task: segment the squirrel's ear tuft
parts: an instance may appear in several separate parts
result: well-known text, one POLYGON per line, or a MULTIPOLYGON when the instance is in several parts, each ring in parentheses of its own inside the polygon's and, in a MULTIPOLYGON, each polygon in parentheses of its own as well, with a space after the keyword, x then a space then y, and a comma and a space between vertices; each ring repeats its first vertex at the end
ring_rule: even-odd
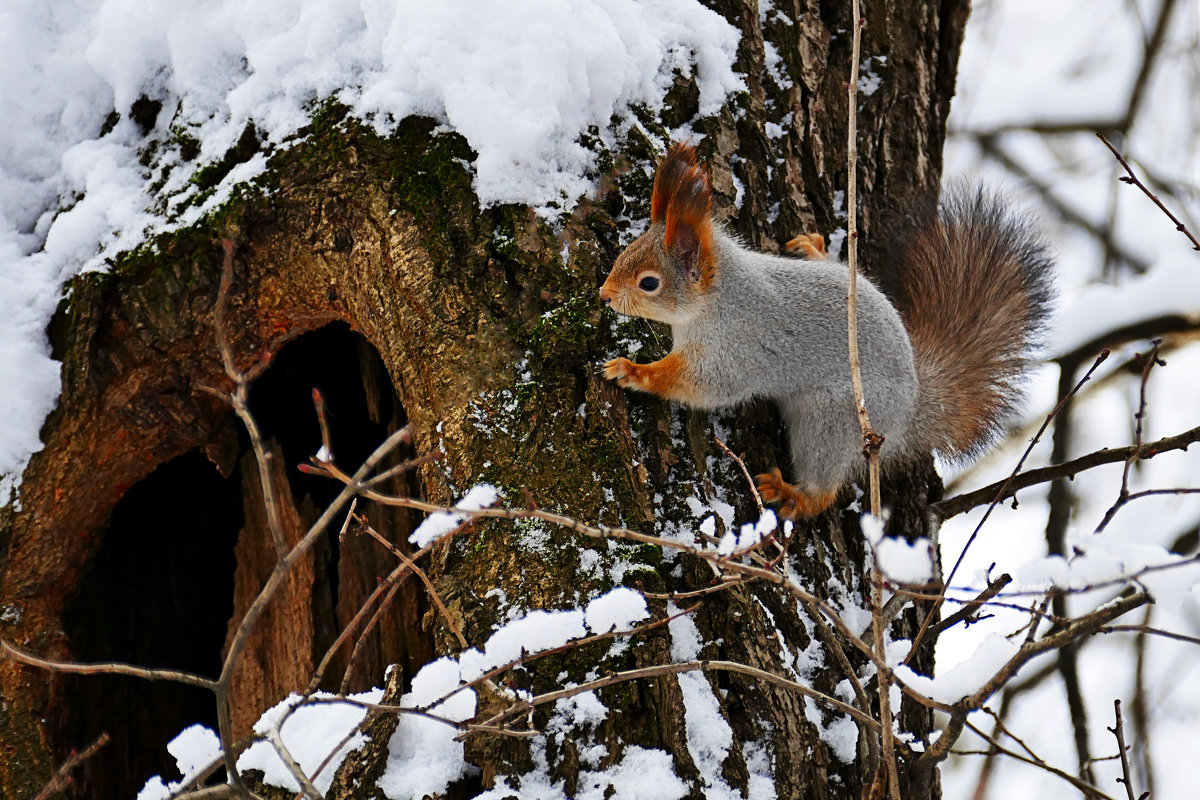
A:
POLYGON ((651 214, 651 222, 656 223, 664 220, 672 199, 680 185, 692 171, 697 168, 698 158, 694 147, 688 143, 682 142, 674 144, 659 165, 656 172, 652 197, 651 214))
POLYGON ((698 282, 700 291, 707 291, 713 278, 715 261, 712 222, 711 217, 712 193, 707 172, 702 166, 693 166, 679 183, 666 210, 664 244, 668 252, 684 266, 691 282, 698 282))

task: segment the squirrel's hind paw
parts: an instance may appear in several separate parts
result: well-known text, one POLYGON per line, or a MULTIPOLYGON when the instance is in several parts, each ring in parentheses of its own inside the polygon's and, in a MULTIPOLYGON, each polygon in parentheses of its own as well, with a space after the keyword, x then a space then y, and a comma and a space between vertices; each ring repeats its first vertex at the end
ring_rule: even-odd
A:
POLYGON ((793 520, 818 514, 829 508, 836 498, 837 491, 808 493, 783 480, 780 470, 776 467, 767 473, 760 474, 755 477, 756 488, 764 503, 777 505, 777 513, 780 518, 793 520))
POLYGON ((798 235, 786 243, 785 248, 788 252, 797 253, 811 260, 823 260, 828 259, 824 237, 819 233, 798 235))

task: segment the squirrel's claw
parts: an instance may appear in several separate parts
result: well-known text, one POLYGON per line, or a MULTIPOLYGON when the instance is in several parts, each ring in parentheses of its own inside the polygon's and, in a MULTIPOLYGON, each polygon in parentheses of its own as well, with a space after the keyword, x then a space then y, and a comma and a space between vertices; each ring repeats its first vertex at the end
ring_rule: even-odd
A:
POLYGON ((780 470, 776 467, 769 472, 760 474, 755 477, 756 488, 764 503, 777 504, 777 514, 781 519, 790 520, 816 515, 828 509, 836 498, 837 491, 808 493, 784 481, 780 470))
POLYGON ((633 387, 638 388, 635 378, 636 365, 627 358, 619 357, 606 362, 603 367, 603 375, 607 379, 616 381, 623 388, 633 387))

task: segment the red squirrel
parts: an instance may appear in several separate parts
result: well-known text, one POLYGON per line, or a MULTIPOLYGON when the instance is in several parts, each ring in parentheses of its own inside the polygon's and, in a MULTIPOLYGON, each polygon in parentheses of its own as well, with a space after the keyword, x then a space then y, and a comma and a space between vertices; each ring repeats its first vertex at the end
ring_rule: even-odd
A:
MULTIPOLYGON (((618 384, 700 408, 728 407, 758 397, 775 400, 789 432, 793 483, 785 482, 778 468, 755 478, 762 500, 777 504, 782 518, 819 514, 833 503, 841 487, 863 471, 862 440, 851 387, 847 338, 848 268, 826 255, 821 235, 799 236, 788 244, 808 257, 802 260, 749 250, 713 221, 711 180, 690 144, 675 144, 656 169, 649 229, 619 255, 599 294, 618 313, 669 323, 674 343, 668 356, 646 365, 615 357, 604 365, 604 375, 618 384)), ((1021 397, 1017 385, 1028 365, 1027 354, 1044 327, 1052 296, 1052 264, 1030 225, 987 194, 959 192, 909 214, 887 250, 879 286, 860 277, 857 286, 859 352, 866 403, 874 429, 886 438, 882 453, 885 467, 933 450, 952 460, 976 456, 989 446, 1021 397)))

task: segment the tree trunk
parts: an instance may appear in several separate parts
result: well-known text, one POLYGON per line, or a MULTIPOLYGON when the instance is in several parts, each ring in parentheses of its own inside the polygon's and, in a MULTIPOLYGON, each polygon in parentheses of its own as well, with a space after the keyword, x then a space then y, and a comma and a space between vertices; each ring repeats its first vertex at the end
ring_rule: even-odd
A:
MULTIPOLYGON (((712 2, 743 34, 739 62, 747 87, 714 118, 695 119, 697 90, 681 76, 658 118, 647 112, 611 153, 596 139, 601 191, 551 229, 524 207, 479 208, 471 189, 469 144, 426 119, 405 119, 394 136, 382 139, 329 104, 317 110, 307 140, 273 157, 265 192, 245 192, 200 224, 121 257, 108 274, 77 278, 52 325, 51 337, 63 364, 63 393, 13 505, 0 512, 0 638, 47 657, 171 667, 216 676, 225 642, 275 561, 255 467, 235 416, 206 387, 229 391, 212 331, 221 260, 218 237, 239 242, 227 326, 240 366, 272 361, 253 391, 252 406, 275 453, 287 537, 299 537, 337 490, 295 469, 321 446, 308 392, 319 385, 329 400, 335 459, 351 471, 388 432, 410 422, 417 454, 441 450, 446 458, 389 489, 447 503, 481 480, 501 488, 509 504, 536 503, 586 521, 689 536, 702 522, 692 510, 727 501, 740 522, 756 517, 742 473, 712 444, 715 430, 758 471, 785 460, 786 443, 773 409, 760 404, 712 416, 623 392, 597 375, 597 363, 623 351, 618 338, 644 340, 646 358, 662 350, 670 335, 602 313, 595 293, 632 221, 648 218, 649 176, 670 129, 690 120, 713 177, 719 215, 753 247, 774 251, 795 233, 844 229, 846 83, 850 48, 848 2, 779 3, 761 19, 756 3, 712 2)), ((0 796, 33 797, 65 756, 107 729, 114 740, 76 774, 75 796, 131 797, 151 773, 174 774, 163 744, 191 721, 216 725, 206 693, 127 678, 66 677, 5 660, 0 666, 0 796)), ((879 77, 859 98, 860 227, 868 271, 884 210, 938 186, 944 133, 967 2, 867 3, 861 74, 879 77)), ((429 572, 468 640, 479 646, 509 610, 576 606, 617 581, 658 592, 700 589, 713 579, 705 563, 644 547, 606 546, 548 526, 482 522, 434 555, 429 572)), ((238 737, 287 691, 304 691, 322 654, 396 561, 374 541, 330 530, 263 617, 235 682, 234 719, 238 737)), ((745 676, 704 673, 733 732, 721 779, 742 792, 765 758, 779 798, 858 797, 869 780, 860 742, 853 759, 829 746, 838 717, 787 690, 745 676)), ((600 766, 617 763, 630 745, 665 750, 694 797, 703 797, 706 767, 689 739, 681 679, 670 675, 601 691, 610 715, 593 729, 543 739, 548 774, 570 795, 580 790, 581 745, 605 744, 600 766)), ((751 585, 711 595, 692 616, 705 641, 701 657, 734 660, 783 675, 799 653, 812 660, 804 679, 830 695, 845 675, 796 603, 769 587, 751 585)), ((423 663, 460 647, 411 580, 396 592, 359 653, 348 690, 384 682, 383 666, 399 663, 390 691, 399 693, 423 663)), ((838 605, 864 605, 863 543, 854 514, 833 512, 803 525, 791 557, 805 585, 838 605)), ((518 679, 543 691, 594 672, 670 662, 671 634, 661 627, 616 656, 604 645, 539 661, 518 679)), ((449 792, 463 798, 535 768, 528 741, 477 735, 467 739, 467 757, 481 772, 449 792)), ((925 504, 941 490, 930 461, 884 488, 897 534, 922 535, 925 504)), ((368 506, 371 524, 402 547, 416 518, 368 506)), ((377 773, 386 759, 387 735, 377 735, 347 767, 377 773)), ((898 726, 922 740, 931 728, 928 713, 905 707, 898 726)), ((339 689, 351 653, 346 649, 325 674, 324 688, 339 689)), ((902 791, 905 798, 938 798, 937 776, 902 791)), ((338 797, 371 797, 369 781, 339 781, 338 797)), ((912 635, 912 610, 895 623, 894 636, 912 635)), ((480 718, 501 701, 481 694, 480 718)), ((931 669, 931 647, 916 664, 931 669)))

